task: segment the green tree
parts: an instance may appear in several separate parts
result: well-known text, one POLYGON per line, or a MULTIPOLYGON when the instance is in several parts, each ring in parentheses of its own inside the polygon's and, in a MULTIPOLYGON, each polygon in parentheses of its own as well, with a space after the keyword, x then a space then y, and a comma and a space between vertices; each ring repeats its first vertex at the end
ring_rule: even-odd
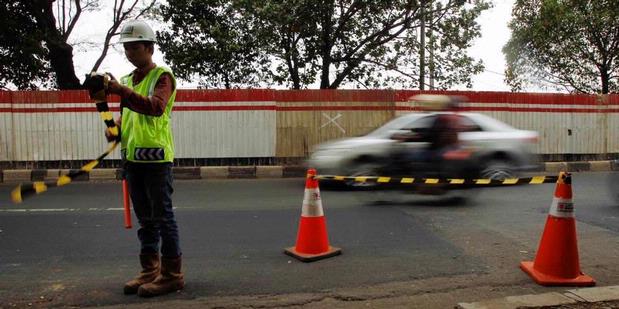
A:
MULTIPOLYGON (((0 21, 0 87, 5 88, 11 84, 19 89, 34 89, 40 87, 53 87, 59 89, 81 89, 80 81, 76 74, 73 59, 73 45, 69 39, 75 28, 83 12, 99 10, 99 0, 20 0, 18 1, 5 1, 0 4, 0 14, 4 17, 0 21)), ((143 15, 153 7, 155 0, 114 0, 112 22, 106 34, 100 56, 94 63, 92 70, 97 70, 107 53, 111 38, 118 34, 117 30, 123 21, 143 15)))
POLYGON ((0 89, 6 89, 8 84, 13 84, 22 89, 34 89, 39 81, 47 79, 49 76, 48 62, 44 55, 46 50, 42 43, 43 35, 36 27, 35 23, 32 17, 28 12, 28 6, 21 2, 17 2, 5 1, 0 4, 0 16, 4 16, 0 20, 0 89))
POLYGON ((161 15, 171 28, 158 34, 166 58, 182 79, 199 76, 202 85, 236 87, 270 84, 281 84, 294 89, 305 88, 316 82, 324 89, 335 89, 345 85, 370 88, 395 87, 419 88, 420 64, 430 63, 437 88, 445 89, 455 84, 471 84, 471 76, 484 70, 482 63, 468 56, 466 50, 481 33, 475 19, 491 5, 484 0, 377 0, 373 1, 355 0, 270 0, 262 1, 240 0, 217 0, 203 1, 177 0, 161 6, 161 15), (425 27, 425 35, 431 38, 421 49, 419 30, 422 23, 425 27), (420 61, 421 50, 428 50, 431 58, 420 61))
POLYGON ((619 92, 619 3, 615 0, 516 0, 509 25, 513 35, 503 49, 507 62, 506 81, 514 91, 520 91, 532 85, 560 89, 578 93, 605 93, 619 92))
POLYGON ((268 59, 260 53, 262 44, 256 35, 255 25, 249 22, 248 17, 243 15, 240 7, 230 1, 212 0, 199 1, 185 0, 170 1, 160 8, 160 14, 170 26, 166 31, 158 32, 158 42, 167 60, 178 77, 187 80, 197 81, 200 85, 207 87, 220 87, 231 88, 243 85, 254 86, 265 81, 265 74, 261 73, 268 71, 268 59))

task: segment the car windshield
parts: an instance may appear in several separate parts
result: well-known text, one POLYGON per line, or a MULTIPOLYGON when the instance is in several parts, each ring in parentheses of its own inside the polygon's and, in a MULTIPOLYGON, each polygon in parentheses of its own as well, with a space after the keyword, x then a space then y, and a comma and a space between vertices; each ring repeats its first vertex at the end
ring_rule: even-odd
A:
MULTIPOLYGON (((411 129, 407 127, 412 123, 415 122, 428 115, 423 113, 417 113, 413 114, 408 114, 395 118, 368 134, 367 136, 371 137, 382 138, 390 136, 396 131, 404 128, 411 129)), ((503 122, 483 114, 467 113, 463 113, 462 115, 469 119, 480 128, 477 130, 488 131, 512 131, 517 129, 503 122)), ((423 127, 425 124, 418 124, 423 127)))
POLYGON ((419 118, 425 115, 421 114, 417 114, 413 115, 409 114, 394 119, 390 121, 368 134, 367 136, 376 137, 381 137, 390 136, 394 130, 400 130, 408 124, 419 118))

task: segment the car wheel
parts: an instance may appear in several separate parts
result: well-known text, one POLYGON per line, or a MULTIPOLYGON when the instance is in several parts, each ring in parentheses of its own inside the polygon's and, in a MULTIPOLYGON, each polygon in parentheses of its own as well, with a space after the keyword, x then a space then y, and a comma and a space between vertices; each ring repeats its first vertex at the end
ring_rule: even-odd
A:
POLYGON ((516 178, 517 176, 514 170, 513 165, 508 162, 504 160, 491 160, 490 162, 486 163, 484 167, 481 172, 481 178, 486 179, 499 180, 503 180, 511 178, 516 178))
MULTIPOLYGON (((380 165, 375 162, 365 162, 361 163, 358 163, 348 169, 349 172, 347 176, 351 177, 372 176, 377 176, 380 165)), ((366 182, 360 182, 352 179, 346 181, 346 185, 350 187, 357 188, 372 188, 377 186, 377 183, 372 181, 366 182)))

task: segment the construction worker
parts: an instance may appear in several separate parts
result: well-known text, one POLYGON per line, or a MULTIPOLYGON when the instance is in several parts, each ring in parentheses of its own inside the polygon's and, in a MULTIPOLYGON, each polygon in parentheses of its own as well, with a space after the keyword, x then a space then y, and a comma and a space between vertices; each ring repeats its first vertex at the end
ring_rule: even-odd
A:
POLYGON ((184 277, 181 269, 182 254, 179 243, 179 232, 172 205, 172 164, 174 156, 174 147, 170 119, 176 93, 176 83, 173 73, 168 69, 157 65, 151 60, 154 52, 155 35, 153 31, 144 21, 131 21, 122 26, 119 43, 123 44, 126 57, 136 68, 129 74, 121 78, 119 82, 112 80, 107 84, 107 92, 121 96, 121 117, 119 123, 121 130, 121 152, 134 210, 139 222, 138 236, 141 246, 139 259, 143 270, 136 278, 126 283, 124 287, 124 294, 137 294, 142 297, 157 296, 184 288, 184 277))

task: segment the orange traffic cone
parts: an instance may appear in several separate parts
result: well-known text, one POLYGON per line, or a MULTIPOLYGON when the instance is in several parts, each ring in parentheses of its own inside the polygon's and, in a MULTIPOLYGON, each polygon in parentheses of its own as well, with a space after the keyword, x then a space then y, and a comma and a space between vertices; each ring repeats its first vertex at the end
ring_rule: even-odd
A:
POLYGON ((596 283, 593 278, 582 273, 580 269, 575 224, 574 207, 572 202, 571 175, 565 172, 561 172, 558 179, 553 199, 535 260, 531 262, 521 262, 520 268, 534 279, 539 285, 570 286, 592 286, 596 283))
POLYGON ((285 249, 285 253, 304 262, 310 262, 334 256, 341 254, 341 249, 329 245, 326 227, 326 222, 322 208, 318 180, 313 177, 317 174, 315 169, 309 169, 307 173, 304 197, 300 222, 295 247, 290 247, 285 249))

